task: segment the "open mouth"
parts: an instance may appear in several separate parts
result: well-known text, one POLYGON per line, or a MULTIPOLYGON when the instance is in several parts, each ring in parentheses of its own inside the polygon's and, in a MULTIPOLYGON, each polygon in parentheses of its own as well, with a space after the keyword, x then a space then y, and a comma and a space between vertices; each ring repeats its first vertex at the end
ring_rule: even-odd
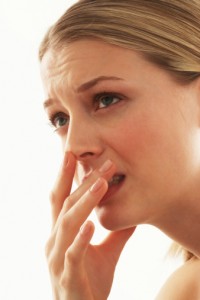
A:
POLYGON ((125 175, 121 174, 115 174, 108 182, 108 187, 109 187, 106 193, 103 197, 99 204, 100 206, 108 200, 112 198, 121 188, 123 185, 124 181, 126 177, 125 175))
POLYGON ((122 182, 125 178, 125 175, 121 174, 115 174, 108 182, 108 186, 110 187, 116 185, 117 185, 122 182))

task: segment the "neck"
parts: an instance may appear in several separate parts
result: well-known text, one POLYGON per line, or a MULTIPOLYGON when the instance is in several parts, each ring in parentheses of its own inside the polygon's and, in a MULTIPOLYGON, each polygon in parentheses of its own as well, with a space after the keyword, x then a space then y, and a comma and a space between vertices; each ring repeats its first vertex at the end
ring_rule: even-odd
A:
POLYGON ((200 200, 196 201, 187 201, 186 206, 182 205, 180 208, 180 204, 173 208, 169 211, 164 214, 160 220, 158 220, 153 224, 175 241, 181 245, 186 249, 192 253, 197 257, 200 258, 200 237, 199 239, 200 233, 200 200))

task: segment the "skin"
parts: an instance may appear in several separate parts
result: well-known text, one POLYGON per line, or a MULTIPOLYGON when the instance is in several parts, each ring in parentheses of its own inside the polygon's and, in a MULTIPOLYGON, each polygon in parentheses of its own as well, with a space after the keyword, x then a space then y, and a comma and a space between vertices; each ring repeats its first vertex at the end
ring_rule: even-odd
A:
POLYGON ((200 274, 200 260, 195 258, 193 258, 190 260, 173 273, 162 288, 157 297, 156 300, 176 300, 178 299, 189 300, 191 299, 198 300, 200 297, 199 278, 200 274))
POLYGON ((199 221, 200 207, 199 202, 200 182, 200 88, 199 79, 186 84, 181 84, 172 75, 146 60, 142 55, 134 51, 106 44, 99 41, 83 40, 72 43, 58 53, 50 49, 45 55, 41 64, 41 71, 46 95, 45 108, 47 113, 57 127, 57 132, 61 138, 64 152, 68 154, 68 165, 65 161, 51 196, 53 216, 53 232, 47 244, 47 252, 52 278, 55 299, 107 299, 112 282, 115 266, 124 245, 138 224, 153 224, 198 256, 200 255, 200 243, 197 238, 200 228, 199 221), (113 232, 103 244, 99 245, 101 255, 96 257, 95 246, 88 245, 94 230, 90 222, 83 226, 88 233, 82 234, 77 232, 94 207, 102 225, 113 232), (120 189, 105 201, 100 202, 108 188, 107 182, 115 173, 125 174, 125 179, 120 189), (99 177, 103 178, 98 192, 87 192, 99 177), (109 158, 113 163, 109 170, 102 174, 99 169, 109 158), (80 187, 70 196, 71 184, 74 177, 80 187), (105 94, 109 96, 107 99, 109 104, 105 104, 105 94), (81 287, 78 292, 74 285, 81 287), (98 265, 101 256, 104 260, 98 265), (70 278, 77 278, 72 283, 70 278), (95 281, 97 273, 100 277, 95 281), (108 267, 110 261, 114 262, 108 267), (101 286, 100 292, 97 285, 101 286))

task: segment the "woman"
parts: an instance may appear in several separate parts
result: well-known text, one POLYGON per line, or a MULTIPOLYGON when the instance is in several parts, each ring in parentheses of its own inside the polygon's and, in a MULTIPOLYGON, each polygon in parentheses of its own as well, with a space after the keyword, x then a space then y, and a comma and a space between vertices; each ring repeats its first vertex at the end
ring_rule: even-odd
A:
POLYGON ((64 156, 63 164, 51 196, 53 227, 46 249, 54 296, 55 300, 106 300, 111 288, 116 265, 124 246, 138 224, 150 224, 157 227, 182 246, 187 256, 185 264, 166 283, 157 298, 163 300, 184 299, 200 299, 200 285, 198 280, 200 273, 200 242, 199 238, 200 226, 200 93, 200 0, 128 0, 124 1, 112 0, 84 0, 76 3, 49 30, 40 47, 41 72, 44 85, 46 98, 44 105, 50 120, 62 141, 64 156), (91 221, 85 221, 94 208, 100 223, 111 232, 105 241, 96 247, 89 244, 95 228, 91 221), (70 195, 72 182, 74 178, 80 187, 70 195))

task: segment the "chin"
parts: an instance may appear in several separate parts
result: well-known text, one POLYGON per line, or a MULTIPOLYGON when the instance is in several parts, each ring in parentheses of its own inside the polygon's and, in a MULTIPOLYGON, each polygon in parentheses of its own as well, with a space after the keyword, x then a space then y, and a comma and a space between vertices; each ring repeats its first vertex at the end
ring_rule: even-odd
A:
POLYGON ((126 222, 125 223, 123 219, 122 221, 120 214, 117 214, 111 213, 103 209, 101 209, 96 211, 97 217, 99 221, 100 224, 106 229, 110 231, 116 231, 130 228, 136 226, 133 224, 128 224, 126 219, 126 222))

